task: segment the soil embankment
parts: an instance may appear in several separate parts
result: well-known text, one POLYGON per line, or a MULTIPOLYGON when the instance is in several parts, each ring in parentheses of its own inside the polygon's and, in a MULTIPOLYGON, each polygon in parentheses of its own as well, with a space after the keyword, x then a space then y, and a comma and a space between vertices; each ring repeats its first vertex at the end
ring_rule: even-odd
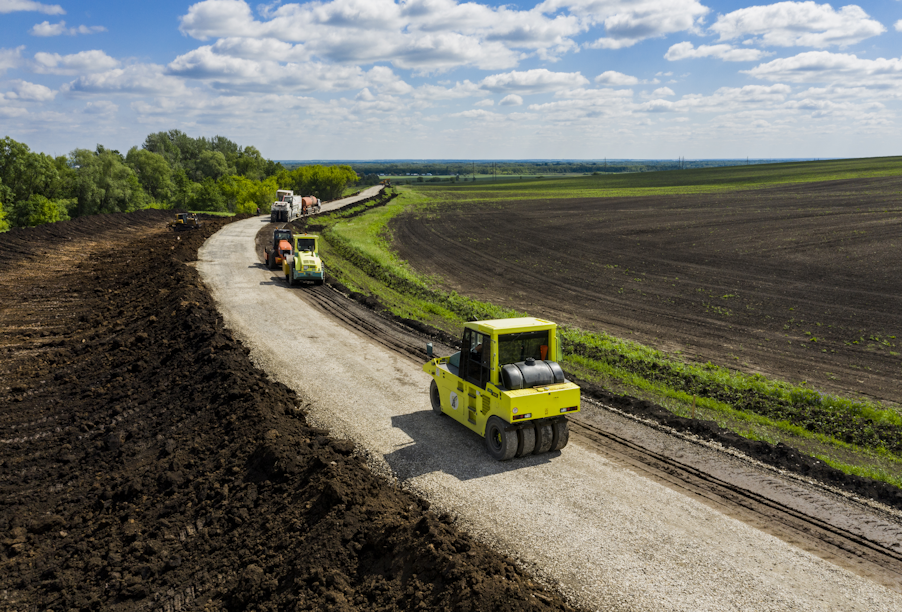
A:
POLYGON ((5 609, 92 609, 505 610, 568 610, 561 597, 534 584, 511 563, 455 528, 448 516, 436 516, 424 503, 376 478, 353 452, 353 446, 306 424, 305 408, 294 393, 253 367, 245 350, 226 329, 192 264, 203 241, 226 221, 207 219, 202 230, 174 234, 161 229, 169 214, 148 211, 126 215, 88 218, 0 235, 0 601, 5 609))

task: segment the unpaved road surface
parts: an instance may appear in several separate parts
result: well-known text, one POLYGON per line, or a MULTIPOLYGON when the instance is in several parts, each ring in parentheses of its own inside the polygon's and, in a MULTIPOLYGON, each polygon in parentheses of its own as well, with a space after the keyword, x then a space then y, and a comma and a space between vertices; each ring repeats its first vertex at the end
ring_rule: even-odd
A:
POLYGON ((678 492, 679 486, 636 475, 639 470, 598 449, 605 442, 577 437, 564 451, 501 464, 488 458, 478 437, 431 412, 427 394, 429 378, 408 355, 327 316, 315 293, 286 287, 279 272, 266 270, 255 251, 255 237, 262 225, 258 218, 230 224, 207 241, 199 253, 198 271, 211 291, 227 326, 251 351, 251 359, 274 379, 296 390, 310 405, 310 419, 358 443, 369 455, 371 465, 444 510, 458 514, 463 526, 556 584, 576 602, 591 609, 688 610, 902 610, 901 594, 724 514, 695 496, 678 492))

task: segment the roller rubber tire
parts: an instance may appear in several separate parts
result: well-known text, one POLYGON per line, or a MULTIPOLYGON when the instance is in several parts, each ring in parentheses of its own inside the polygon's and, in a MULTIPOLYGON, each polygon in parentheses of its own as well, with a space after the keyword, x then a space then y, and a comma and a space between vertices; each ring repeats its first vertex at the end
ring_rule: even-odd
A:
POLYGON ((495 459, 501 461, 506 461, 511 459, 515 456, 518 445, 517 435, 516 431, 506 431, 507 424, 497 416, 493 416, 487 422, 485 434, 485 444, 487 452, 495 459))
POLYGON ((558 451, 564 448, 567 444, 569 440, 569 425, 567 419, 563 419, 553 423, 553 437, 550 451, 558 451))
POLYGON ((269 269, 275 269, 275 254, 270 252, 269 257, 267 263, 269 269))
POLYGON ((437 384, 434 379, 433 379, 430 385, 430 391, 429 391, 432 408, 435 413, 439 415, 443 414, 441 404, 441 399, 439 390, 437 384))
POLYGON ((534 449, 536 440, 535 431, 534 427, 528 427, 517 430, 518 442, 516 457, 521 457, 526 456, 532 453, 534 449))
POLYGON ((535 447, 532 454, 541 454, 549 451, 551 447, 553 438, 553 429, 550 423, 542 422, 540 421, 535 425, 536 439, 535 447))

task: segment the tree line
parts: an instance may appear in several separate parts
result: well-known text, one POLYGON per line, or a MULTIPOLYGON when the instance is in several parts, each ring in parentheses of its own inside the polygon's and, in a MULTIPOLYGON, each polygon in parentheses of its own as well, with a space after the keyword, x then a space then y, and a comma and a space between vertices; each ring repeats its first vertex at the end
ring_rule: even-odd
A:
POLYGON ((150 208, 246 213, 269 210, 279 188, 328 200, 338 199, 349 183, 357 181, 357 174, 348 166, 303 166, 291 169, 266 158, 253 146, 243 147, 222 136, 193 138, 178 130, 149 134, 141 147, 133 146, 126 155, 98 144, 95 150, 75 149, 66 156, 55 157, 31 151, 27 145, 6 137, 0 140, 0 232, 15 227, 27 227, 94 214, 124 212, 150 208))

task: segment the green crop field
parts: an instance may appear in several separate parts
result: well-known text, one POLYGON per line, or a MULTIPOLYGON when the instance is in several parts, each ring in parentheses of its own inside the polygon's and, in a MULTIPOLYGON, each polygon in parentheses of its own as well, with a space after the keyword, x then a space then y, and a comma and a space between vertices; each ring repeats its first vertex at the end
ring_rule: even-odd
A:
POLYGON ((774 164, 666 171, 582 176, 569 178, 521 179, 506 177, 493 183, 441 185, 416 184, 416 188, 434 201, 457 200, 477 200, 486 202, 528 198, 548 199, 555 198, 610 197, 686 194, 755 189, 783 184, 894 176, 902 176, 902 157, 879 158, 774 164))

